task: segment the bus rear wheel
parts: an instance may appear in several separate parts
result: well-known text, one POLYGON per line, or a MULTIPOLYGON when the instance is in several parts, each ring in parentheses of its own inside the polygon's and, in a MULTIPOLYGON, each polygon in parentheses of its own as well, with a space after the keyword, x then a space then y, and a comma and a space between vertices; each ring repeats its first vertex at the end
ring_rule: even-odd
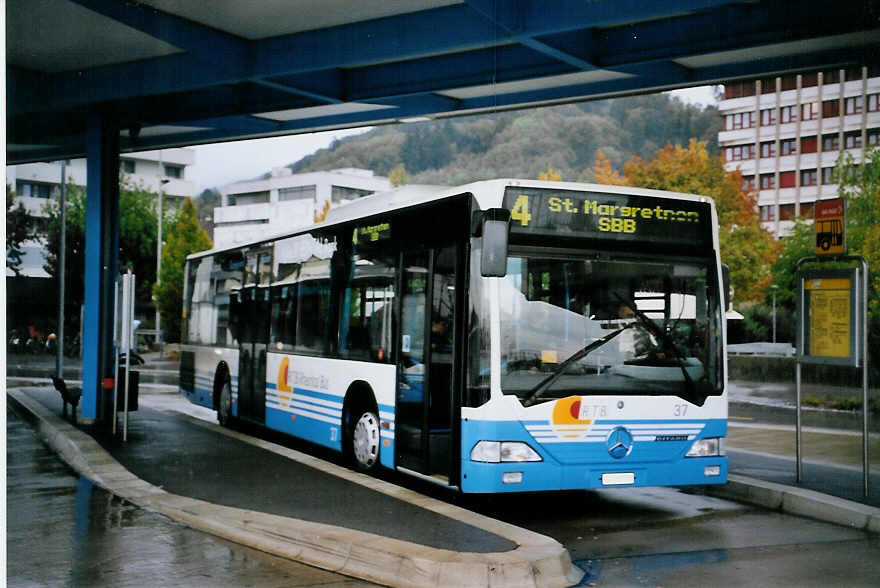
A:
POLYGON ((352 457, 357 468, 363 471, 370 471, 376 468, 379 462, 380 440, 380 429, 378 416, 370 410, 364 411, 355 423, 350 437, 351 441, 352 457))
POLYGON ((232 409, 232 400, 231 383, 227 378, 220 390, 220 394, 217 411, 218 421, 221 426, 226 427, 231 427, 233 422, 232 409))

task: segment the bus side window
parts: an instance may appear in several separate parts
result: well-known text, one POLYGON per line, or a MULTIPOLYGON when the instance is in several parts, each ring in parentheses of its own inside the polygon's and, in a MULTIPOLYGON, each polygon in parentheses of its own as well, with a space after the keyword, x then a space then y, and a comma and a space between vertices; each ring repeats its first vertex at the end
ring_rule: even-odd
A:
POLYGON ((273 287, 271 295, 271 329, 270 340, 272 349, 278 351, 291 351, 294 347, 296 328, 296 304, 297 298, 295 285, 273 287))
POLYGON ((393 278, 395 270, 392 262, 378 258, 356 258, 351 278, 344 292, 342 303, 339 339, 339 352, 341 357, 359 360, 387 363, 390 359, 393 307, 393 278))

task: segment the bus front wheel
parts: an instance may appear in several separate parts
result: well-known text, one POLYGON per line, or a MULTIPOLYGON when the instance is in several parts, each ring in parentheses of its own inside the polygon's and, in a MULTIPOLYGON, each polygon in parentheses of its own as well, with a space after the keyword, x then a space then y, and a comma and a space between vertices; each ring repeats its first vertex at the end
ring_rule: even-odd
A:
POLYGON ((373 470, 379 463, 380 429, 378 416, 371 410, 364 411, 355 423, 351 434, 352 454, 356 467, 363 471, 373 470))

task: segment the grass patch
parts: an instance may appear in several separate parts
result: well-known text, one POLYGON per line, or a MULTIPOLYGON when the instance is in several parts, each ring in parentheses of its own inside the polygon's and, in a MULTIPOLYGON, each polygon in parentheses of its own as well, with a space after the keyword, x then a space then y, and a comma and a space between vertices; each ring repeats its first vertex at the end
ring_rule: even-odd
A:
MULTIPOLYGON (((830 398, 817 394, 811 393, 805 395, 803 399, 803 405, 811 407, 851 411, 860 411, 862 407, 862 399, 860 396, 852 395, 840 398, 830 398)), ((880 399, 874 398, 869 398, 869 411, 874 414, 880 414, 880 399)))

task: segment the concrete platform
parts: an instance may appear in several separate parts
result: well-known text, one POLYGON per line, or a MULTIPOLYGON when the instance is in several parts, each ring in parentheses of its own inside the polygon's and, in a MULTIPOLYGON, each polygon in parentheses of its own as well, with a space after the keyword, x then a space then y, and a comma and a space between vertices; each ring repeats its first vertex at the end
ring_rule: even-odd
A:
POLYGON ((510 525, 266 441, 261 441, 190 417, 142 408, 130 421, 128 443, 82 431, 60 417, 61 403, 56 392, 48 387, 9 389, 7 398, 33 423, 41 435, 73 468, 107 490, 139 506, 151 509, 195 528, 265 552, 370 581, 393 586, 431 587, 435 586, 560 587, 577 583, 583 575, 562 545, 551 538, 510 525))

